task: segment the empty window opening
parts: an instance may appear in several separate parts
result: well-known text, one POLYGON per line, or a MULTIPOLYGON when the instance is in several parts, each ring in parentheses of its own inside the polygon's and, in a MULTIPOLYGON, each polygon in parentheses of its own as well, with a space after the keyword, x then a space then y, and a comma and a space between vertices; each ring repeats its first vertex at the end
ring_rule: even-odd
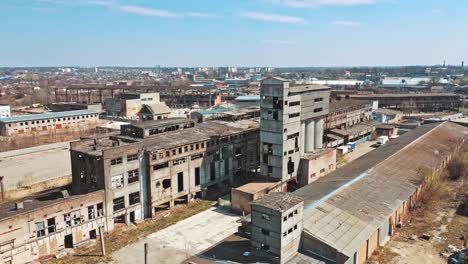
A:
POLYGON ((184 189, 184 177, 183 172, 179 172, 178 174, 177 172, 178 184, 178 192, 182 192, 184 189))

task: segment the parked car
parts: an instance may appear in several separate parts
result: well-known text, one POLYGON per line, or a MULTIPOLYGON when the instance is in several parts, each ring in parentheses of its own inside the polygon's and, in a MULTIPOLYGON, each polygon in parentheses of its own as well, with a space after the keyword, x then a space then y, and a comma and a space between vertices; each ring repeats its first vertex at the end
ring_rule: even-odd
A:
POLYGON ((388 136, 381 136, 377 138, 376 146, 380 146, 386 144, 389 140, 388 136))

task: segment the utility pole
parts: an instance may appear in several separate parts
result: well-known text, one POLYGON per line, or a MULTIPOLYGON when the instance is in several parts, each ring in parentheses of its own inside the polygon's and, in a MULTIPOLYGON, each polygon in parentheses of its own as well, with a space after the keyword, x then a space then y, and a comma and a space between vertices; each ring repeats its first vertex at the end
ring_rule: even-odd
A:
POLYGON ((101 246, 102 256, 105 256, 106 254, 105 249, 104 238, 103 233, 103 229, 104 227, 102 226, 100 227, 99 228, 99 233, 101 242, 101 246))
POLYGON ((148 243, 145 243, 144 246, 144 264, 148 264, 147 260, 148 250, 148 243))

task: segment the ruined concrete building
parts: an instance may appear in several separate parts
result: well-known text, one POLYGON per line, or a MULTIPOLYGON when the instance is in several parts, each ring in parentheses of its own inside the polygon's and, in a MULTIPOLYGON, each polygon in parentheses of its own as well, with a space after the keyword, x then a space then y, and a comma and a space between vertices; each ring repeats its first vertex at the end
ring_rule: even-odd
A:
POLYGON ((129 223, 152 216, 162 209, 169 209, 180 203, 185 204, 197 197, 205 197, 210 191, 224 184, 228 185, 240 180, 241 176, 258 168, 258 120, 244 120, 237 122, 214 121, 195 125, 193 121, 181 118, 147 122, 122 127, 121 135, 83 140, 72 144, 71 149, 73 183, 73 192, 81 194, 104 189, 107 201, 112 201, 106 204, 108 226, 112 229, 113 223, 129 223))
POLYGON ((248 119, 235 122, 213 121, 195 125, 191 120, 181 118, 148 121, 123 126, 120 134, 116 134, 84 139, 71 143, 72 185, 70 197, 67 192, 51 191, 38 196, 30 197, 16 203, 5 203, 0 205, 0 263, 23 263, 58 254, 67 248, 78 247, 96 238, 101 227, 105 233, 112 230, 116 224, 136 222, 153 216, 161 210, 173 208, 176 204, 185 204, 197 197, 203 197, 216 194, 219 189, 234 183, 245 181, 248 174, 259 167, 259 123, 257 119, 248 119))
MULTIPOLYGON (((262 80, 261 85, 261 119, 260 136, 261 166, 260 171, 262 175, 268 178, 272 178, 285 183, 297 178, 301 158, 305 158, 304 153, 311 153, 323 147, 324 116, 329 112, 330 87, 318 85, 291 85, 289 80, 273 77, 262 80)), ((287 185, 283 185, 283 190, 287 190, 287 185)))

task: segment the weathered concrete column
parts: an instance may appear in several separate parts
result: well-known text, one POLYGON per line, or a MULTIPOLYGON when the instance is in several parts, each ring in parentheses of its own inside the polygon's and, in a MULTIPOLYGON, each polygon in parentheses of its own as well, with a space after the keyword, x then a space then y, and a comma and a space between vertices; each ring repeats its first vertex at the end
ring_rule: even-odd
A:
POLYGON ((324 125, 324 121, 322 117, 321 119, 319 119, 315 120, 315 141, 314 139, 315 144, 314 145, 315 149, 319 149, 323 147, 323 137, 324 125))
POLYGON ((301 156, 304 155, 305 149, 305 121, 304 121, 302 122, 301 123, 300 141, 300 145, 299 146, 300 150, 300 154, 301 156))
POLYGON ((314 137, 315 131, 314 133, 315 127, 315 121, 312 119, 305 121, 305 152, 313 152, 314 148, 314 137))

